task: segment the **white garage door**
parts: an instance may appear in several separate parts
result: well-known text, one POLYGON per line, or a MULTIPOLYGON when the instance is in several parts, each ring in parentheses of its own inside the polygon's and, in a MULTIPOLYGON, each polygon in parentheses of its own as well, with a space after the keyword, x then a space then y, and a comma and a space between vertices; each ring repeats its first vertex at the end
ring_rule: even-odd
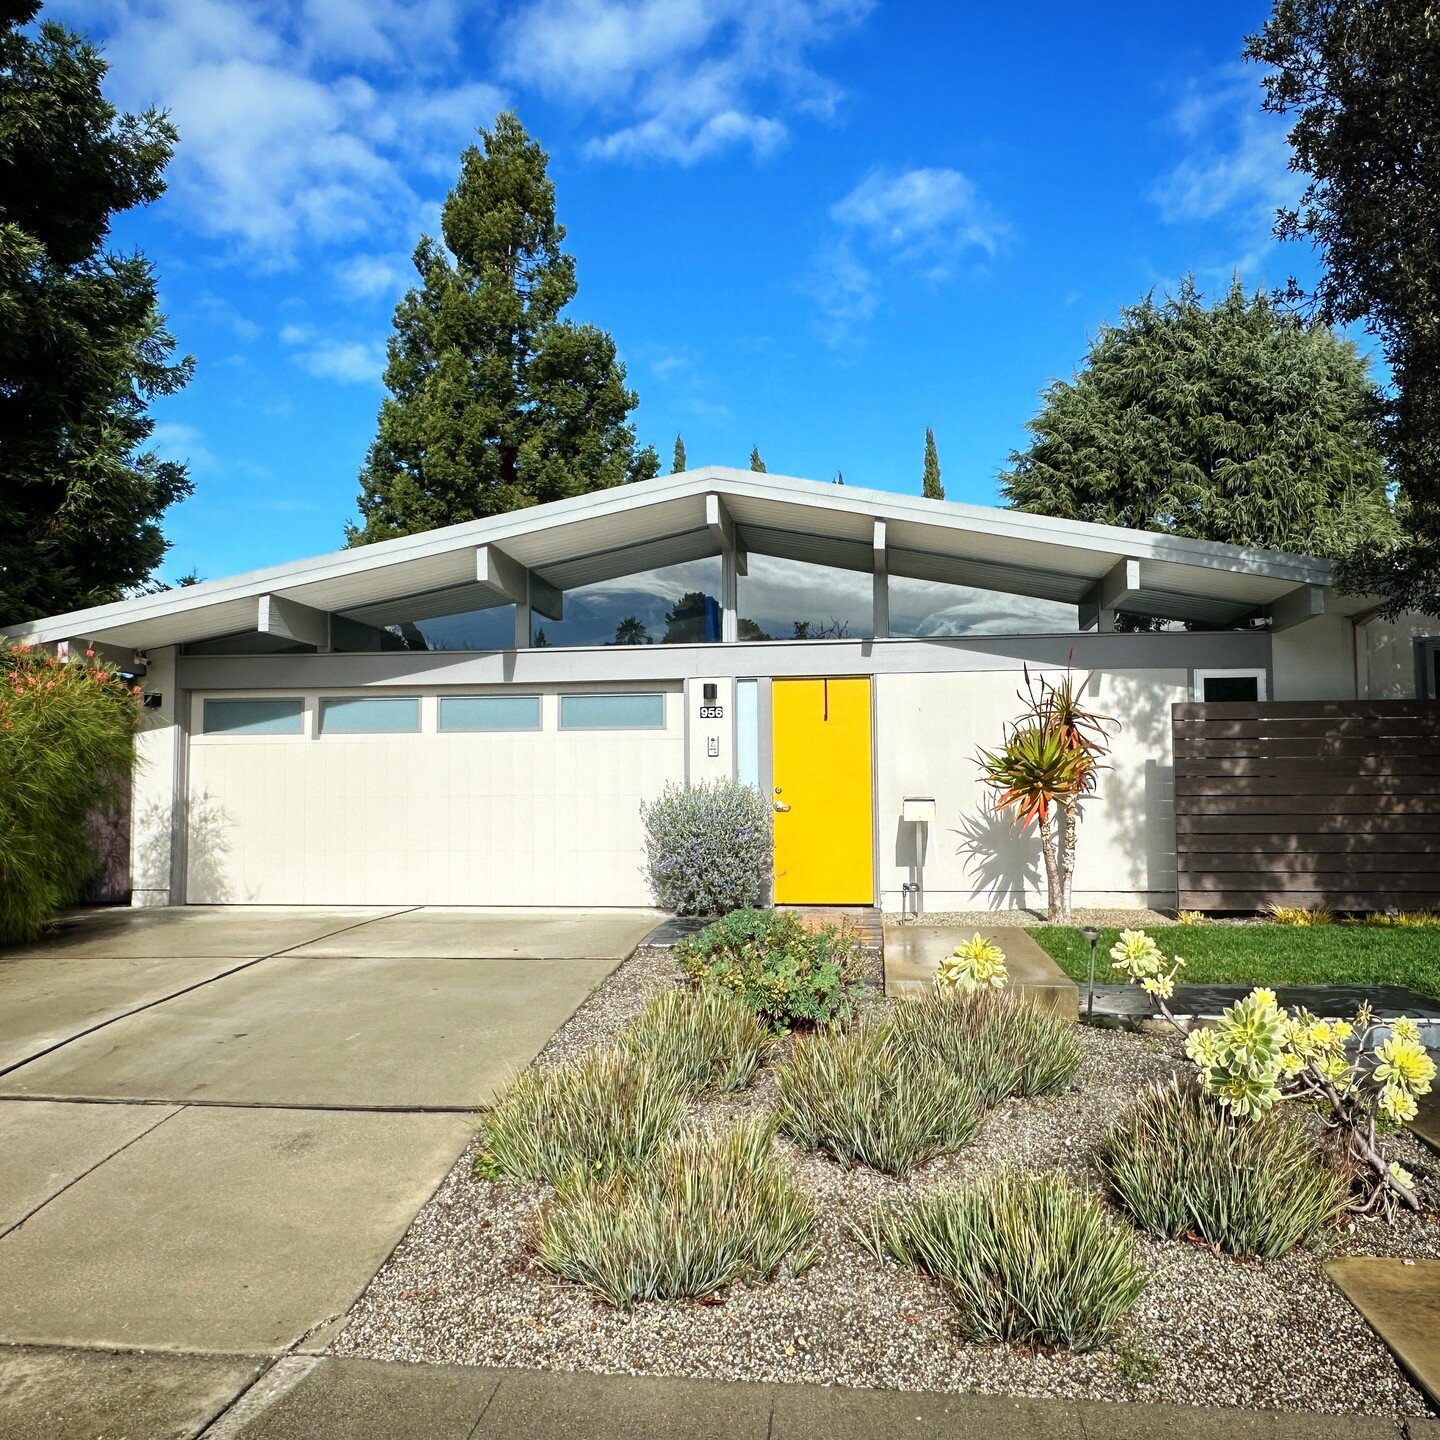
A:
POLYGON ((607 691, 258 694, 194 695, 188 756, 187 899, 190 903, 331 904, 648 905, 640 806, 684 776, 683 707, 680 691, 607 691))

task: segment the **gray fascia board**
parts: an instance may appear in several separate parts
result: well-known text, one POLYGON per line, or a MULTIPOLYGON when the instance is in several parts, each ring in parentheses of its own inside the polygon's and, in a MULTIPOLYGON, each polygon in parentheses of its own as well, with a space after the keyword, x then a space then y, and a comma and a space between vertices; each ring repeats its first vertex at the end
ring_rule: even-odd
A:
POLYGON ((471 686, 674 683, 693 678, 899 674, 1020 670, 1023 665, 1134 673, 1150 670, 1186 671, 1198 668, 1270 668, 1270 632, 1161 632, 952 637, 919 639, 798 641, 684 645, 556 647, 480 652, 405 652, 227 657, 183 656, 177 661, 182 688, 199 691, 280 689, 313 691, 330 689, 471 686))
POLYGON ((781 476, 762 476, 725 467, 711 467, 595 492, 503 515, 337 552, 179 589, 4 627, 12 638, 57 639, 177 616, 223 602, 280 590, 297 591, 324 581, 498 542, 557 522, 572 523, 594 516, 638 510, 656 502, 710 493, 813 505, 828 512, 903 521, 981 536, 1002 536, 1115 556, 1133 555, 1211 571, 1254 575, 1301 584, 1331 584, 1331 567, 1326 561, 1035 515, 896 495, 781 476))

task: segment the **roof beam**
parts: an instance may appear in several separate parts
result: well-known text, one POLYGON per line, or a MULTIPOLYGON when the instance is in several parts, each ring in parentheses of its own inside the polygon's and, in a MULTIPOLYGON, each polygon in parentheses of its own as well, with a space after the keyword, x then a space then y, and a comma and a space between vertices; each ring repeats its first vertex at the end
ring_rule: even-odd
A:
POLYGON ((1296 587, 1288 591, 1266 607, 1263 613, 1269 617, 1271 631, 1287 629, 1311 619, 1323 616, 1326 612, 1326 587, 1310 584, 1296 587))
POLYGON ((138 673, 145 667, 136 660, 137 653, 134 647, 116 645, 84 638, 72 638, 54 642, 54 652, 59 659, 73 661, 96 660, 113 666, 128 673, 138 673))
POLYGON ((563 592, 545 580, 495 545, 481 545, 476 548, 476 580, 506 596, 516 607, 524 607, 556 622, 563 618, 563 592))
POLYGON ((257 632, 286 641, 307 645, 322 653, 331 650, 331 615, 326 612, 276 594, 262 594, 258 600, 257 632))
POLYGON ((705 498, 705 510, 706 524, 722 555, 734 554, 737 575, 748 575, 748 556, 732 517, 721 496, 709 492, 705 498))
POLYGON ((1081 630, 1113 631, 1116 612, 1125 607, 1126 602, 1137 597, 1141 589, 1140 560, 1128 557, 1121 560, 1109 571, 1091 586, 1079 603, 1081 630))

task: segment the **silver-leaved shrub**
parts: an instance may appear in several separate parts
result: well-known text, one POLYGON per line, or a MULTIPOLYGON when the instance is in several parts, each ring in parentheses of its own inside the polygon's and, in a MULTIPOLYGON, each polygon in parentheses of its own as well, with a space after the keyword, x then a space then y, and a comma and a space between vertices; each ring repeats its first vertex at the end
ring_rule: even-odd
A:
POLYGON ((668 786, 661 796, 641 810, 646 833, 647 874, 656 905, 679 915, 719 915, 761 904, 772 866, 772 814, 769 802, 756 788, 728 778, 679 786, 668 786))

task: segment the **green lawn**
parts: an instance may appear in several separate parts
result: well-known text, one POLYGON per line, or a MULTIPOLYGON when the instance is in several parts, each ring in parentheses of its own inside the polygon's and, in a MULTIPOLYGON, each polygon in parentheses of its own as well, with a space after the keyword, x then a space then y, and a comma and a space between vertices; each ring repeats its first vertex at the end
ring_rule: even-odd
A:
MULTIPOLYGON (((1267 924, 1225 925, 1153 926, 1149 930, 1166 954, 1183 956, 1187 963, 1178 980, 1199 983, 1262 985, 1343 983, 1405 986, 1440 999, 1440 928, 1412 929, 1342 925, 1306 928, 1267 924)), ((1029 931, 1070 977, 1082 981, 1086 978, 1089 948, 1076 928, 1046 925, 1029 931)), ((1120 979, 1110 968, 1108 951, 1119 930, 1102 930, 1097 957, 1096 982, 1120 979)))

